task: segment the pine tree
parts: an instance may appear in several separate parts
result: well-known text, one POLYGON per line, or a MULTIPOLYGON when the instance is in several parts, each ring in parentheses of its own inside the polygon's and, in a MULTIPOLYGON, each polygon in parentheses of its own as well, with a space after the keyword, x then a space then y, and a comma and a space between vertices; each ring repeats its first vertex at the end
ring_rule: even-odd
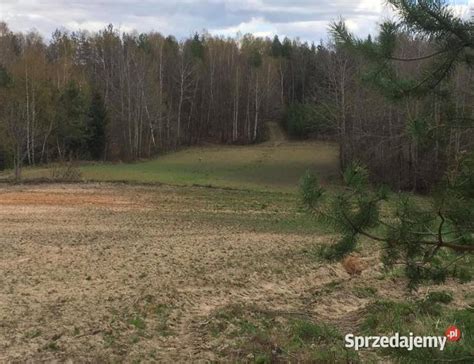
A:
POLYGON ((204 59, 204 53, 205 49, 203 44, 203 40, 200 37, 198 33, 196 33, 193 38, 191 42, 191 52, 193 57, 197 59, 202 60, 204 59))
POLYGON ((60 147, 58 144, 58 155, 59 159, 79 158, 83 155, 85 146, 87 107, 88 103, 87 96, 78 83, 74 81, 70 81, 59 97, 57 106, 56 125, 55 135, 58 141, 62 141, 63 145, 60 147))
POLYGON ((277 35, 275 35, 271 46, 271 53, 272 57, 277 58, 281 57, 282 55, 282 45, 277 35))
MULTIPOLYGON (((340 259, 354 250, 362 236, 383 245, 383 261, 389 267, 403 262, 410 287, 414 288, 424 280, 442 281, 449 276, 455 276, 463 280, 469 279, 469 272, 457 264, 474 252, 474 156, 471 152, 455 156, 442 181, 436 189, 430 202, 418 199, 412 195, 400 193, 396 198, 396 207, 392 205, 393 196, 386 187, 375 188, 369 184, 369 172, 363 165, 354 162, 343 174, 346 190, 330 198, 320 186, 315 176, 308 174, 302 180, 303 203, 312 211, 316 212, 330 223, 341 236, 339 242, 322 250, 322 254, 329 259, 340 259)), ((336 41, 342 46, 359 53, 369 61, 372 67, 368 77, 373 84, 390 99, 395 101, 411 97, 423 98, 433 93, 439 93, 456 67, 462 64, 472 68, 474 61, 474 24, 472 20, 465 20, 455 17, 447 4, 441 1, 389 0, 400 17, 400 22, 387 22, 381 25, 380 35, 376 41, 358 39, 348 32, 343 22, 334 24, 333 31, 336 41), (400 33, 421 37, 429 41, 435 48, 435 52, 417 58, 405 59, 394 57, 400 33), (395 62, 418 62, 424 61, 420 78, 407 79, 399 77, 395 62)), ((473 120, 453 114, 451 120, 444 127, 471 127, 473 120)))
POLYGON ((457 66, 464 64, 470 67, 474 66, 474 19, 465 20, 455 16, 447 2, 438 0, 388 0, 400 18, 399 22, 391 21, 384 22, 380 27, 380 33, 376 42, 370 38, 363 40, 355 37, 349 33, 343 21, 332 25, 332 33, 337 43, 362 54, 373 65, 369 77, 387 97, 395 100, 411 96, 421 97, 434 92, 440 92, 439 88, 449 77, 457 66), (420 39, 428 40, 434 49, 431 53, 413 58, 396 57, 397 39, 402 33, 420 39), (396 66, 401 62, 424 62, 422 69, 417 78, 401 78, 396 71, 396 66))
POLYGON ((88 134, 87 141, 88 149, 93 160, 99 160, 103 158, 106 145, 106 135, 107 113, 101 94, 98 92, 94 92, 92 98, 88 116, 88 134))

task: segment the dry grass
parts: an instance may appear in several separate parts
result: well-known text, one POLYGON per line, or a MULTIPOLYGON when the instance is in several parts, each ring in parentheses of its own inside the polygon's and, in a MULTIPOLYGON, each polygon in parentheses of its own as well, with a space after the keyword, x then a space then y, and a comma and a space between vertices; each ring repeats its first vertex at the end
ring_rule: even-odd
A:
MULTIPOLYGON (((298 263, 304 258, 294 253, 313 240, 310 236, 284 235, 253 232, 233 226, 217 226, 211 222, 193 220, 185 210, 206 211, 212 208, 207 200, 200 198, 200 189, 194 196, 169 187, 154 188, 68 185, 46 185, 38 187, 11 187, 0 190, 0 245, 3 254, 0 259, 0 315, 2 322, 0 333, 0 360, 37 361, 59 359, 129 361, 156 356, 162 360, 211 359, 214 353, 199 349, 193 330, 215 308, 235 302, 272 302, 286 307, 296 299, 306 279, 315 279, 311 266, 298 263), (293 266, 281 273, 283 256, 293 266)), ((250 208, 245 213, 252 214, 257 212, 250 208)))
MULTIPOLYGON (((296 214, 295 201, 284 195, 268 197, 235 191, 222 191, 192 188, 103 185, 53 185, 0 187, 0 321, 0 361, 35 362, 59 360, 102 362, 230 360, 224 348, 229 338, 211 337, 204 331, 218 311, 233 305, 283 312, 301 312, 337 327, 344 333, 357 327, 361 312, 372 299, 371 294, 388 299, 403 299, 405 293, 400 279, 386 279, 372 251, 360 253, 367 267, 359 276, 350 276, 340 263, 316 263, 306 251, 330 241, 330 235, 301 233, 298 226, 283 232, 235 222, 237 217, 258 221, 267 213, 283 221, 296 214), (213 216, 227 216, 224 220, 209 219, 213 216)), ((453 305, 462 305, 462 299, 472 286, 452 286, 455 294, 453 305)))

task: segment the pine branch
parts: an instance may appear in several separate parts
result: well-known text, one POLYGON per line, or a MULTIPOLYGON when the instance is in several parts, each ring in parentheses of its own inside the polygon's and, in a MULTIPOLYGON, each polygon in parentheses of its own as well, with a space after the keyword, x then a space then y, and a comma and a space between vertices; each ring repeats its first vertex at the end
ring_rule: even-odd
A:
MULTIPOLYGON (((437 247, 436 251, 443 247, 449 248, 458 252, 474 252, 474 246, 466 245, 455 244, 452 242, 444 242, 441 236, 438 241, 434 241, 416 240, 406 241, 406 243, 413 244, 433 245, 437 247)), ((355 225, 353 221, 348 217, 343 210, 342 215, 345 219, 358 234, 365 236, 375 241, 386 242, 388 239, 371 234, 355 225)), ((442 231, 442 228, 444 222, 439 226, 442 231)))
POLYGON ((432 58, 445 53, 450 52, 450 50, 446 49, 442 50, 441 50, 428 55, 412 58, 403 58, 393 57, 393 56, 389 58, 390 60, 404 62, 413 62, 420 61, 432 58))
POLYGON ((419 89, 431 80, 435 80, 436 81, 428 86, 428 91, 435 89, 446 77, 450 71, 461 49, 458 49, 455 54, 456 55, 451 56, 448 60, 441 64, 436 70, 432 72, 416 85, 406 90, 401 89, 402 95, 408 96, 415 91, 419 89), (441 73, 438 75, 436 74, 441 73))

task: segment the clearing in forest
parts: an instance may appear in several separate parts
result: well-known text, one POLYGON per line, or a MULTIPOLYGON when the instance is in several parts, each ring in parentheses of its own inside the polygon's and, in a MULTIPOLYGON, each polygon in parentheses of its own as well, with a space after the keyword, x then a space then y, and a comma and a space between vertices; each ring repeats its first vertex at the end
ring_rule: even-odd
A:
MULTIPOLYGON (((194 185, 266 191, 296 192, 300 178, 308 168, 316 172, 327 182, 337 180, 339 176, 338 167, 338 145, 332 142, 314 141, 301 142, 287 140, 284 133, 277 123, 268 123, 269 140, 263 143, 246 146, 218 145, 197 146, 160 156, 154 159, 135 163, 109 163, 87 164, 80 167, 82 179, 90 181, 122 181, 140 183, 162 183, 176 185, 194 185)), ((38 167, 40 168, 25 168, 24 173, 25 179, 38 178, 51 178, 51 169, 38 167)), ((3 173, 0 178, 11 177, 11 173, 3 173)))

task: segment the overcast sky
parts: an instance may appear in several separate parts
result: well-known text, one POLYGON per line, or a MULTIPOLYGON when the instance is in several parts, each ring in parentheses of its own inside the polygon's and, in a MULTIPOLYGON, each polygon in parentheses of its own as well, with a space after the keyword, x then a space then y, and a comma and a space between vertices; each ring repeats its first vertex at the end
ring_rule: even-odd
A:
MULTIPOLYGON (((97 31, 112 23, 123 31, 158 31, 166 35, 173 34, 179 38, 188 36, 197 31, 206 30, 213 34, 235 36, 238 32, 266 36, 277 34, 315 42, 326 39, 328 24, 342 16, 351 30, 362 36, 375 31, 377 22, 391 15, 383 0, 157 0, 0 0, 0 21, 6 21, 13 31, 26 31, 34 29, 47 37, 57 28, 97 31)), ((450 0, 456 9, 465 16, 474 5, 474 0, 450 0)))

